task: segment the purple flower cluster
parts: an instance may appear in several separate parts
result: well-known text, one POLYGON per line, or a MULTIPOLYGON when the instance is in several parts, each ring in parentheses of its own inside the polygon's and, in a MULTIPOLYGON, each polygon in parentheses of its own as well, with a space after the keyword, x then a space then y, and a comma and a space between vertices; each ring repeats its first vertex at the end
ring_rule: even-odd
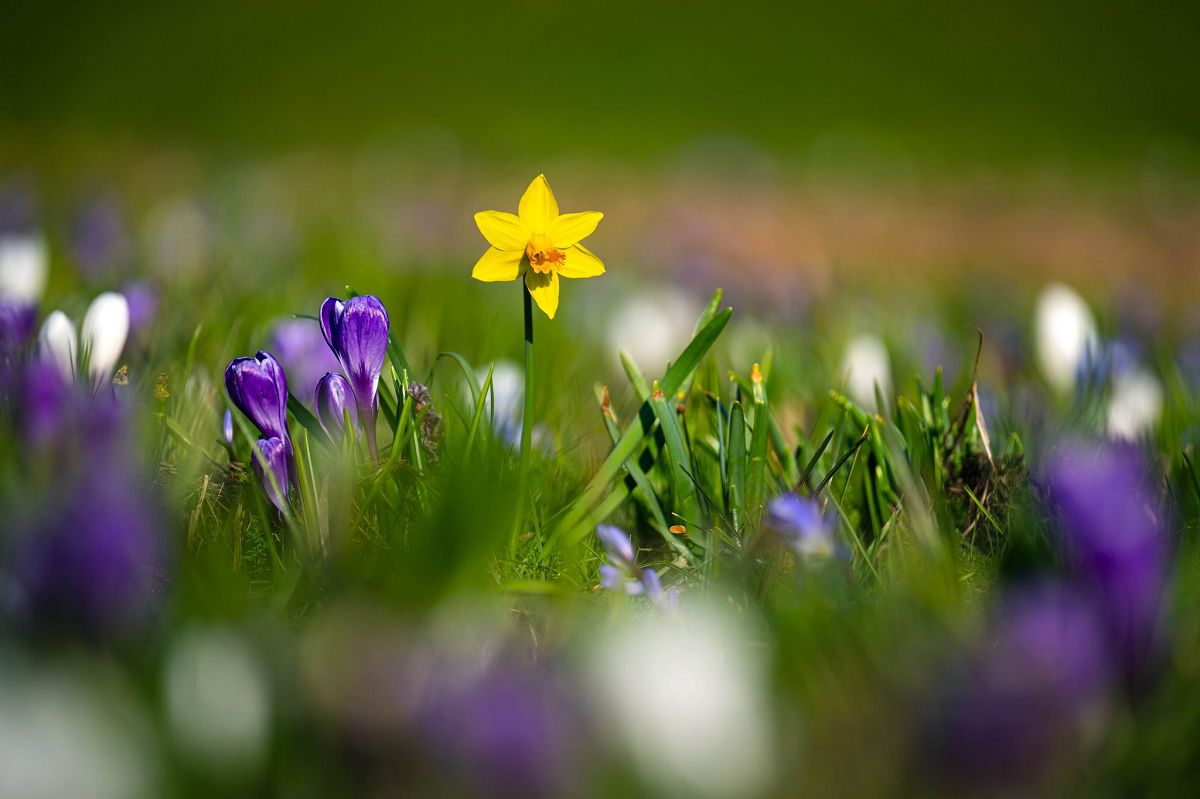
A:
POLYGON ((277 360, 268 352, 260 351, 253 357, 235 358, 227 367, 225 373, 225 385, 230 399, 259 430, 261 437, 257 442, 252 464, 272 502, 280 512, 286 511, 294 473, 292 466, 293 447, 287 424, 288 389, 286 375, 277 360))
POLYGON ((674 610, 678 607, 679 597, 677 588, 665 590, 655 569, 637 566, 633 545, 630 536, 615 526, 601 524, 596 527, 597 535, 608 556, 609 562, 599 567, 602 588, 623 593, 633 596, 645 595, 654 605, 674 610))
MULTIPOLYGON (((358 296, 345 301, 330 297, 323 303, 320 315, 321 329, 329 348, 348 376, 326 371, 316 382, 312 401, 320 424, 330 437, 344 434, 347 413, 353 424, 361 424, 374 459, 378 457, 375 435, 375 423, 378 411, 378 384, 388 345, 388 314, 380 300, 372 296, 358 296)), ((253 357, 235 358, 225 370, 225 385, 230 399, 259 430, 261 436, 256 443, 253 464, 271 501, 281 513, 289 506, 290 488, 295 484, 294 450, 287 423, 288 383, 284 368, 270 352, 260 351, 253 357)), ((225 428, 226 442, 232 444, 232 430, 228 419, 225 428)))

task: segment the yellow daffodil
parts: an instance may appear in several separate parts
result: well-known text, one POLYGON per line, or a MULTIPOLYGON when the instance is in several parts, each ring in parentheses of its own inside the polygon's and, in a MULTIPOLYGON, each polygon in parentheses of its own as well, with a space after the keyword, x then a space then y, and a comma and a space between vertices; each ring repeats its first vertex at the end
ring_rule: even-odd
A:
POLYGON ((472 277, 483 282, 512 281, 524 275, 525 283, 535 302, 550 319, 554 318, 559 302, 559 278, 583 278, 599 276, 605 272, 604 264, 580 242, 594 231, 603 216, 601 212, 584 212, 561 214, 552 191, 544 175, 540 175, 531 182, 520 200, 517 214, 491 210, 475 213, 475 220, 482 234, 491 246, 474 266, 472 277))

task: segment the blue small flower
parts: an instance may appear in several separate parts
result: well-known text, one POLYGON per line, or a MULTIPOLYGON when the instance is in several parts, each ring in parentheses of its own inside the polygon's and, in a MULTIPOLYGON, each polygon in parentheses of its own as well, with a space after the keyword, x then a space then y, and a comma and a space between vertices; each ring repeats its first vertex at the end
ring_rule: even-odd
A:
POLYGON ((625 532, 613 525, 597 525, 597 535, 606 551, 610 562, 599 567, 600 586, 606 590, 621 591, 631 596, 645 596, 655 605, 673 610, 678 608, 679 595, 677 588, 664 589, 655 569, 639 567, 636 562, 634 549, 631 539, 625 532))
POLYGON ((801 559, 807 562, 825 561, 834 558, 845 558, 848 554, 835 536, 833 520, 823 511, 815 500, 788 493, 774 498, 768 505, 767 523, 801 559))

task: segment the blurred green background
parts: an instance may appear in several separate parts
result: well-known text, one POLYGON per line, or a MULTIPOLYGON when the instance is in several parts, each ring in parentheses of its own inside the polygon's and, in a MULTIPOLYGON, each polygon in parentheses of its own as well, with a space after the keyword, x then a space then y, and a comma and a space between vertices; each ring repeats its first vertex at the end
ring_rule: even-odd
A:
POLYGON ((1193 49, 1200 33, 1200 4, 1184 2, 1102 3, 1089 2, 755 3, 531 2, 385 3, 246 0, 182 4, 117 1, 103 3, 45 2, 8 4, 0 40, 0 139, 9 158, 94 152, 109 147, 179 146, 233 158, 295 148, 347 150, 393 141, 419 142, 446 135, 480 158, 521 161, 550 157, 654 163, 673 158, 697 138, 729 136, 787 164, 857 170, 993 168, 1138 177, 1149 166, 1192 176, 1200 162, 1200 76, 1193 49))

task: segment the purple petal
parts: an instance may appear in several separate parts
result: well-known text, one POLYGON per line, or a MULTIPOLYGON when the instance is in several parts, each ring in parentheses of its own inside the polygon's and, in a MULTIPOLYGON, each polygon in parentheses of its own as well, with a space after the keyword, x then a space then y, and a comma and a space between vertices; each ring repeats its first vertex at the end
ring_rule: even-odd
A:
POLYGON ((223 434, 225 443, 232 446, 234 439, 234 425, 231 411, 226 409, 223 420, 223 434))
POLYGON ((622 586, 622 580, 619 570, 610 565, 606 564, 599 567, 600 581, 600 586, 605 589, 616 591, 620 590, 622 586))
POLYGON ((333 297, 328 297, 322 304, 319 314, 319 320, 323 336, 330 349, 337 353, 337 348, 335 334, 345 303, 340 299, 333 297))
POLYGON ((619 565, 631 567, 635 564, 635 555, 631 539, 625 532, 613 525, 597 525, 596 531, 597 535, 608 554, 619 565))
POLYGON ((314 405, 318 419, 326 433, 332 437, 343 435, 345 425, 345 415, 348 410, 352 422, 357 423, 357 414, 355 404, 352 400, 352 388, 346 378, 339 374, 328 372, 318 381, 314 395, 314 405))
POLYGON ((225 383, 230 399, 259 429, 264 437, 288 438, 286 418, 288 394, 286 377, 282 368, 269 352, 261 351, 254 358, 244 357, 236 359, 229 364, 225 373, 225 383))
POLYGON ((256 446, 262 457, 255 456, 252 460, 254 469, 258 475, 269 498, 276 507, 282 512, 288 508, 289 470, 289 448, 283 439, 276 437, 257 440, 256 446))
MULTIPOLYGON (((334 350, 353 389, 361 413, 372 413, 376 407, 376 390, 387 352, 389 319, 386 309, 376 296, 364 295, 352 298, 338 308, 340 312, 328 327, 334 350)), ((328 299, 322 309, 323 330, 326 325, 327 309, 329 305, 328 299)))
POLYGON ((646 568, 642 570, 641 579, 641 585, 644 587, 646 596, 653 602, 657 603, 660 602, 663 596, 663 589, 659 577, 654 569, 650 568, 646 568))

